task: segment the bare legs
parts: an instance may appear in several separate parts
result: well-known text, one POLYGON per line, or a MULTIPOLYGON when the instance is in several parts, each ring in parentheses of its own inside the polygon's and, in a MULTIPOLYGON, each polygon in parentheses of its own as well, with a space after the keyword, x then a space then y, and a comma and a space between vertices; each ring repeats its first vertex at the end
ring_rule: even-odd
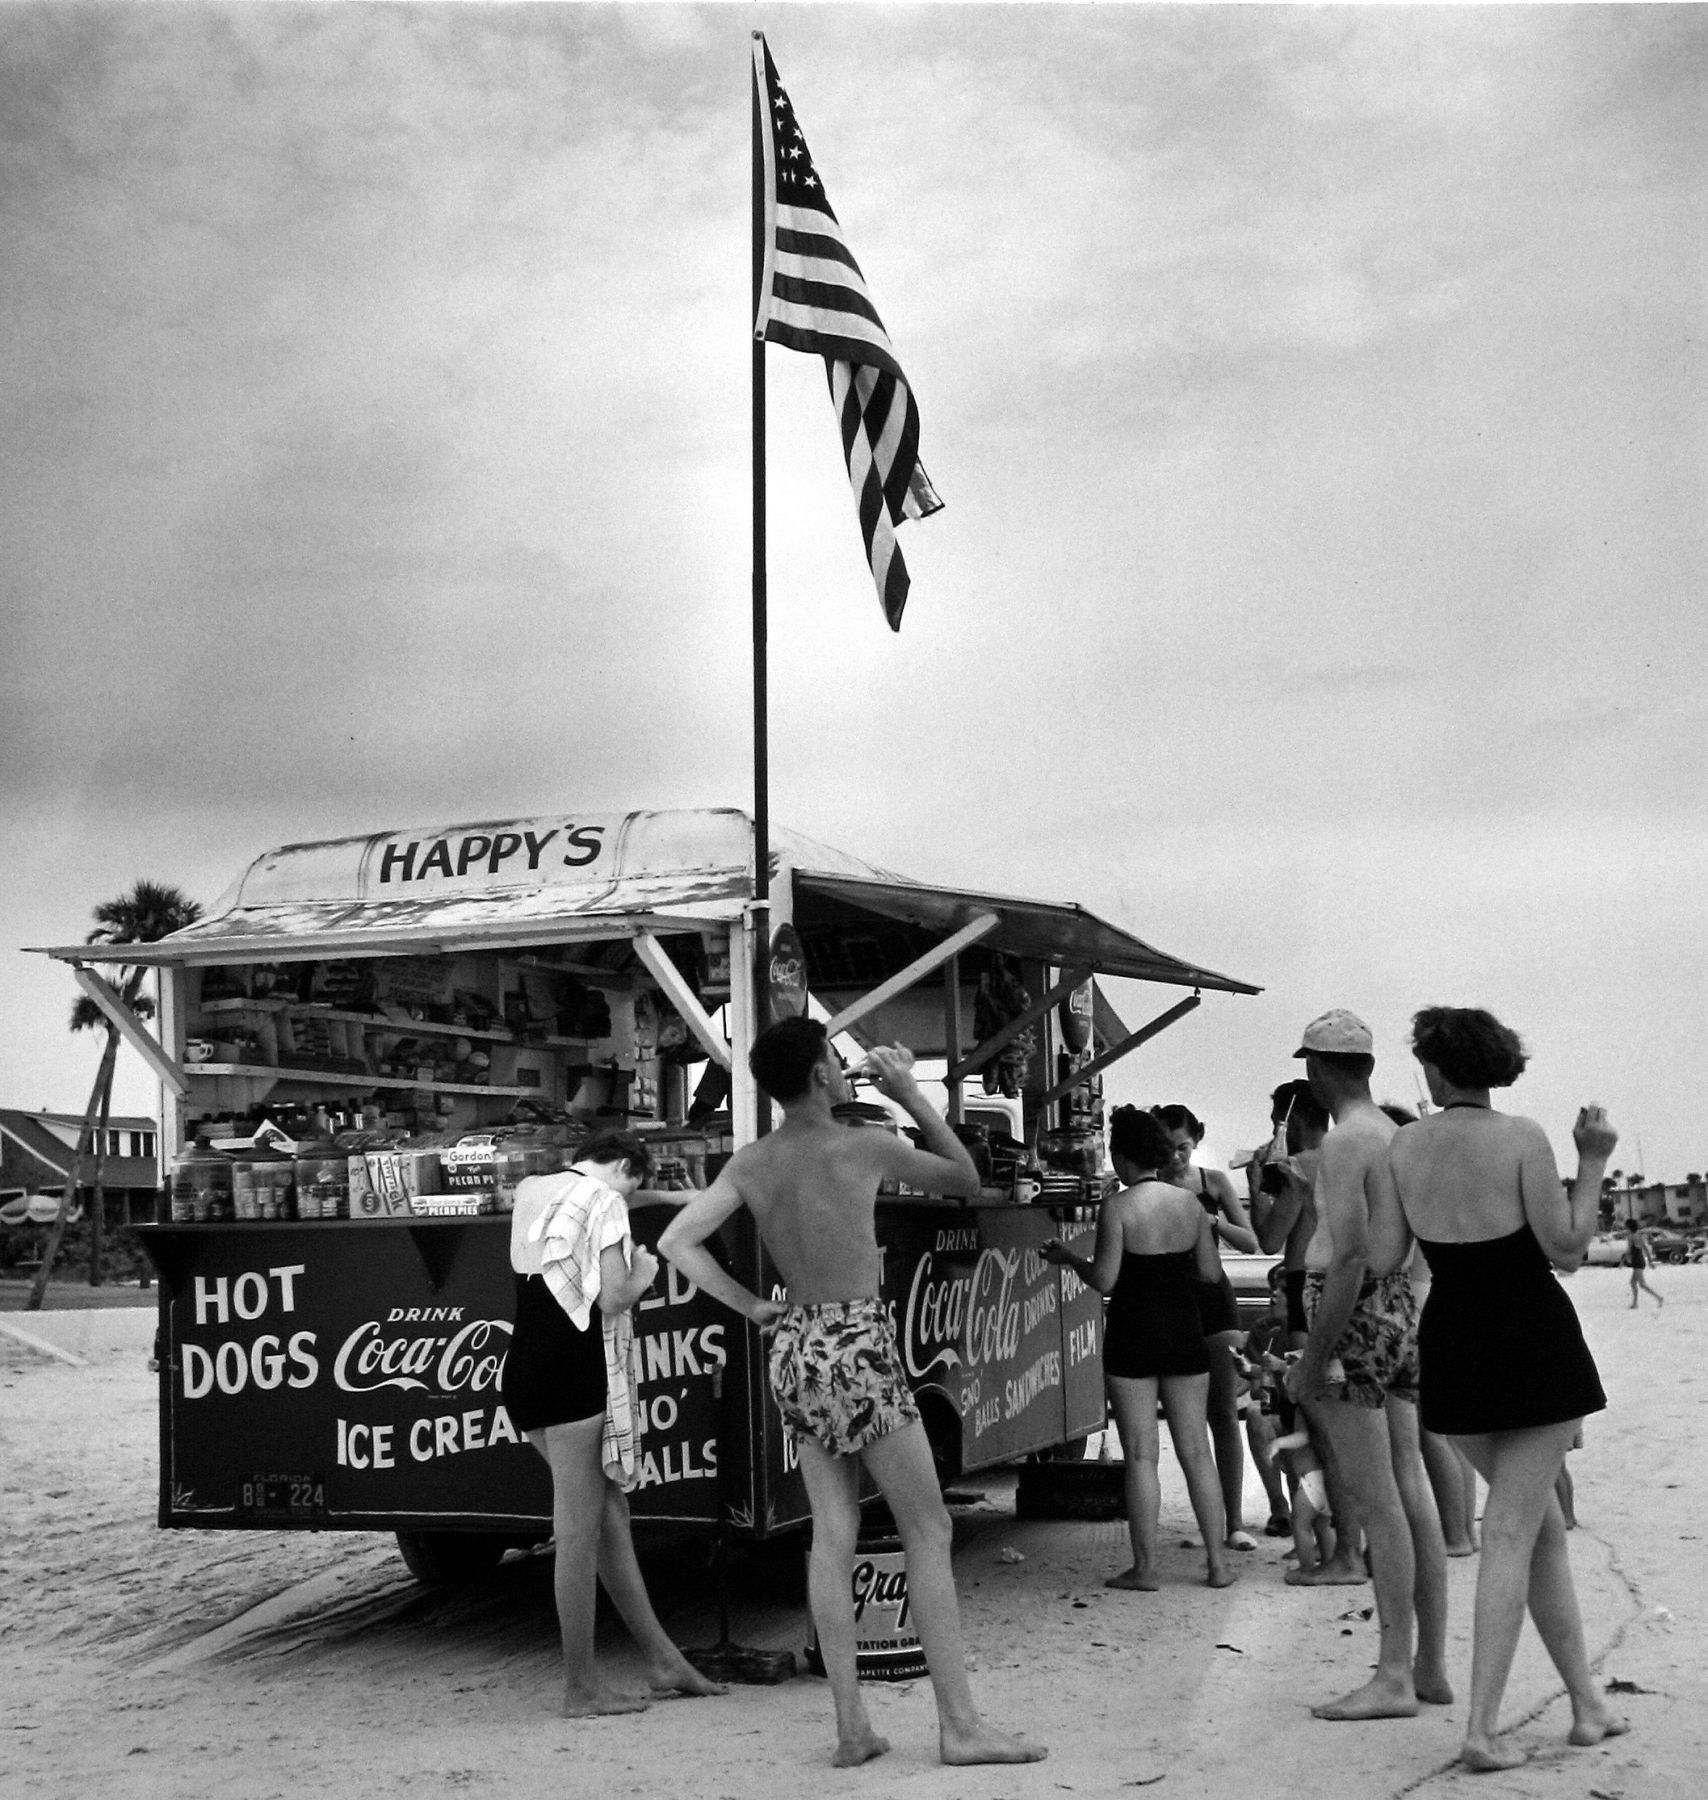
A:
MULTIPOLYGON (((1312 1709, 1315 1717, 1336 1720, 1413 1716, 1419 1707, 1412 1662, 1418 1560, 1407 1510, 1396 1475, 1387 1409, 1363 1408, 1345 1401, 1323 1398, 1312 1404, 1338 1460, 1340 1473, 1364 1527, 1370 1549, 1379 1631, 1379 1653, 1376 1673, 1365 1686, 1341 1698, 1312 1709)), ((1445 1570, 1441 1565, 1443 1621, 1445 1570)))
POLYGON ((1429 1431, 1420 1432, 1422 1454, 1439 1515, 1448 1557, 1465 1557, 1476 1553, 1478 1546, 1476 1526, 1476 1474, 1466 1456, 1449 1440, 1429 1431))
POLYGON ((644 1710, 647 1698, 608 1687, 597 1675, 594 1656, 596 1578, 602 1581, 645 1658, 654 1690, 708 1696, 726 1691, 694 1670, 657 1620, 635 1555, 626 1496, 604 1475, 600 1458, 602 1415, 527 1433, 529 1442, 548 1462, 552 1472, 555 1558, 554 1590, 563 1648, 565 1683, 562 1711, 566 1717, 644 1710))
POLYGON ((1564 1524, 1554 1494, 1554 1482, 1580 1421, 1571 1421, 1539 1428, 1454 1439, 1489 1485, 1483 1516, 1483 1545, 1476 1592, 1470 1713, 1460 1759, 1474 1771, 1511 1768, 1525 1761, 1523 1750, 1497 1742, 1498 1716, 1526 1606, 1566 1687, 1574 1715, 1569 1742, 1590 1746, 1629 1727, 1609 1709, 1589 1667, 1567 1552, 1564 1524))
MULTIPOLYGON (((1153 1592, 1159 1585, 1156 1569, 1156 1535, 1161 1500, 1158 1476, 1159 1436, 1157 1421, 1158 1381, 1153 1378, 1123 1378, 1105 1375, 1105 1385, 1119 1433, 1124 1460, 1124 1500, 1132 1557, 1130 1569, 1108 1579, 1107 1586, 1153 1592)), ((1218 1505, 1214 1536, 1203 1520, 1199 1521, 1207 1544, 1221 1542, 1218 1505)))
POLYGON ((1158 1408, 1158 1389, 1206 1552, 1207 1585, 1224 1588, 1234 1579, 1224 1552, 1224 1514, 1206 1428, 1204 1411, 1209 1377, 1199 1375, 1174 1377, 1104 1378, 1125 1456, 1124 1494, 1133 1560, 1131 1568, 1107 1581, 1106 1586, 1152 1592, 1158 1587, 1156 1544, 1160 1501, 1158 1408))
POLYGON ((1244 1415, 1247 1445, 1264 1487, 1270 1515, 1270 1526, 1266 1535, 1281 1535, 1280 1530, 1274 1528, 1278 1520, 1285 1524, 1290 1514, 1290 1505, 1280 1472, 1269 1449, 1274 1433, 1271 1421, 1255 1403, 1248 1406, 1244 1415))
POLYGON ((594 1657, 596 1578, 605 1523, 604 1492, 609 1486, 600 1464, 602 1415, 527 1433, 530 1444, 547 1460, 552 1472, 555 1556, 554 1588, 564 1659, 564 1717, 645 1710, 647 1699, 608 1687, 597 1675, 594 1657))
POLYGON ((1300 1566, 1284 1575, 1286 1584, 1304 1586, 1361 1585, 1369 1579, 1361 1553, 1362 1534, 1353 1498, 1341 1469, 1337 1450, 1324 1421, 1322 1408, 1335 1402, 1301 1401, 1299 1411, 1307 1425, 1320 1461, 1332 1519, 1332 1549, 1326 1557, 1319 1556, 1315 1568, 1306 1568, 1302 1556, 1300 1566))
POLYGON ((1225 1331, 1205 1339, 1211 1363, 1206 1415, 1220 1482, 1227 1541, 1242 1533, 1248 1540, 1241 1548, 1255 1548, 1245 1529, 1243 1515, 1244 1443, 1238 1411, 1238 1372, 1233 1352, 1244 1344, 1244 1332, 1225 1331))
MULTIPOLYGON (((1030 1762, 1042 1759, 1046 1751, 991 1728, 978 1713, 970 1693, 950 1556, 952 1533, 924 1429, 916 1422, 867 1446, 860 1453, 888 1503, 907 1555, 910 1606, 936 1694, 942 1761, 951 1764, 1030 1762)), ((797 1443, 813 1516, 813 1544, 809 1565, 809 1599, 836 1711, 838 1741, 833 1763, 851 1767, 883 1754, 890 1746, 874 1730, 860 1694, 850 1577, 859 1527, 857 1460, 834 1455, 804 1437, 797 1443)))
POLYGON ((1639 1305, 1639 1293, 1646 1293, 1655 1300, 1658 1306, 1664 1306, 1664 1299, 1656 1290, 1649 1286, 1643 1269, 1633 1267, 1631 1273, 1631 1309, 1636 1310, 1639 1305))
MULTIPOLYGON (((1172 1442, 1186 1482, 1191 1503, 1206 1550, 1206 1584, 1215 1588, 1228 1587, 1236 1578, 1224 1554, 1225 1513, 1217 1484, 1217 1465, 1212 1458, 1205 1417, 1207 1378, 1202 1376, 1160 1377, 1161 1398, 1172 1442)), ((1153 1408, 1152 1439, 1154 1446, 1155 1430, 1153 1408)))
POLYGON ((654 1693, 713 1697, 727 1690, 695 1670, 663 1628, 654 1611, 634 1549, 627 1496, 608 1478, 605 1482, 604 1515, 599 1545, 598 1576, 646 1661, 650 1684, 654 1693))
POLYGON ((1431 1704, 1450 1704, 1454 1696, 1446 1673, 1445 1654, 1447 1604, 1445 1550, 1442 1527, 1422 1457, 1417 1404, 1408 1400, 1390 1397, 1385 1407, 1393 1470, 1414 1553, 1413 1598, 1417 1640, 1413 1668, 1414 1687, 1418 1700, 1431 1704))

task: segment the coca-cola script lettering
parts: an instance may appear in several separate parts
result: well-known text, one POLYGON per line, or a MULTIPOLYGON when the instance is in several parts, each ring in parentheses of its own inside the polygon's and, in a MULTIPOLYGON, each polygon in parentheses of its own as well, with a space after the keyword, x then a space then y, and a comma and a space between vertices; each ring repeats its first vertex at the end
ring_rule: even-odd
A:
POLYGON ((382 1336, 380 1322, 369 1320, 350 1333, 339 1350, 332 1369, 336 1386, 350 1393, 372 1392, 384 1387, 426 1391, 431 1387, 442 1393, 496 1391, 500 1379, 512 1327, 504 1320, 473 1320, 452 1335, 382 1336))

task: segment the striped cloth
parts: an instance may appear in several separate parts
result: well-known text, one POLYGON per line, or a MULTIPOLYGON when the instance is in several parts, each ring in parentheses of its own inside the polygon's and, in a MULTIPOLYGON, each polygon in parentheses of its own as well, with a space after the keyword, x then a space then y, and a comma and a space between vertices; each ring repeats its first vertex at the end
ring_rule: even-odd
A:
MULTIPOLYGON (((589 1330, 602 1283, 601 1255, 607 1247, 620 1247, 626 1267, 632 1265, 634 1245, 624 1196, 590 1174, 571 1172, 561 1193, 554 1197, 526 1231, 525 1242, 539 1247, 542 1275, 555 1299, 579 1330, 589 1330)), ((638 1394, 642 1360, 630 1310, 601 1317, 608 1404, 601 1439, 601 1461, 606 1476, 627 1491, 637 1484, 639 1473, 638 1444, 641 1417, 638 1394)))
POLYGON ((824 357, 846 463, 876 591, 892 630, 898 630, 911 583, 893 531, 904 519, 925 517, 943 506, 918 458, 918 410, 857 263, 847 246, 763 37, 754 34, 755 95, 765 104, 769 128, 759 132, 766 227, 755 338, 824 357))

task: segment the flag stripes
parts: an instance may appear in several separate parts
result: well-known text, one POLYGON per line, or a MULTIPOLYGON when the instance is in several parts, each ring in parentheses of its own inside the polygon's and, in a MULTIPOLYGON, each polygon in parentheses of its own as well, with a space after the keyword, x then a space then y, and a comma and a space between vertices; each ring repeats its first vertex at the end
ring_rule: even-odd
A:
POLYGON ((893 528, 905 519, 926 517, 942 505, 918 458, 918 410, 856 260, 845 242, 765 43, 756 35, 754 50, 756 92, 769 124, 761 134, 766 239, 755 337, 824 358, 845 460, 874 584, 891 628, 898 630, 910 583, 893 528))

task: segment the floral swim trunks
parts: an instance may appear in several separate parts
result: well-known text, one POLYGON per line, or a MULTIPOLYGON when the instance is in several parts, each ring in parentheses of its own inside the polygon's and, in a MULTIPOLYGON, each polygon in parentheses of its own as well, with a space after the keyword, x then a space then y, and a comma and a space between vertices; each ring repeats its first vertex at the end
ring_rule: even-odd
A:
MULTIPOLYGON (((1380 1409, 1388 1397, 1417 1402, 1419 1385, 1418 1329, 1419 1307, 1410 1278, 1402 1268, 1382 1278, 1366 1278, 1348 1323, 1332 1352, 1344 1372, 1338 1397, 1366 1409, 1380 1409)), ((1304 1300, 1307 1317, 1314 1325, 1326 1280, 1322 1272, 1309 1271, 1306 1277, 1304 1300)))
POLYGON ((876 1297, 853 1301, 789 1306, 778 1325, 769 1355, 770 1383, 785 1425, 795 1437, 809 1437, 833 1455, 849 1455, 921 1418, 904 1376, 887 1310, 876 1297))

